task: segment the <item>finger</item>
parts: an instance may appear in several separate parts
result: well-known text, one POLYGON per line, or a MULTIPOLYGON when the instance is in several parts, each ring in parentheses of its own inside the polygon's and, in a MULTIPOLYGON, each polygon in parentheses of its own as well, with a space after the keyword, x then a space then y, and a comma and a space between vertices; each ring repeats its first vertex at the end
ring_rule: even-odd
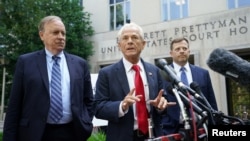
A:
POLYGON ((142 95, 136 95, 135 98, 136 101, 141 101, 141 98, 144 96, 142 95))
POLYGON ((168 107, 168 106, 172 106, 176 105, 176 102, 169 102, 163 98, 165 100, 161 100, 157 106, 157 108, 162 110, 168 107))
POLYGON ((164 92, 164 90, 162 88, 159 92, 157 97, 156 98, 156 99, 160 99, 162 96, 164 92))
POLYGON ((166 99, 162 97, 160 101, 161 102, 159 102, 157 107, 160 109, 165 108, 167 105, 167 100, 164 100, 166 99))
POLYGON ((167 106, 172 106, 176 105, 176 102, 167 102, 167 106))
POLYGON ((131 89, 129 93, 127 94, 131 96, 134 94, 135 88, 131 89))
POLYGON ((126 96, 123 101, 123 106, 131 105, 131 104, 135 102, 133 99, 133 97, 132 97, 134 93, 135 89, 135 88, 131 89, 130 91, 126 96))

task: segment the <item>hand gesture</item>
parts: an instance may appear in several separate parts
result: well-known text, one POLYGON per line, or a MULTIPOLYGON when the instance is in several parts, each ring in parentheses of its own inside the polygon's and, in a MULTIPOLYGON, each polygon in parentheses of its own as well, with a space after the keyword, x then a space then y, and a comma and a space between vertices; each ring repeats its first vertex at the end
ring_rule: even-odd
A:
POLYGON ((162 96, 164 92, 163 88, 162 90, 159 91, 161 92, 159 92, 157 97, 153 100, 149 100, 149 103, 155 107, 159 110, 161 111, 168 107, 169 106, 176 105, 176 102, 169 102, 162 96))

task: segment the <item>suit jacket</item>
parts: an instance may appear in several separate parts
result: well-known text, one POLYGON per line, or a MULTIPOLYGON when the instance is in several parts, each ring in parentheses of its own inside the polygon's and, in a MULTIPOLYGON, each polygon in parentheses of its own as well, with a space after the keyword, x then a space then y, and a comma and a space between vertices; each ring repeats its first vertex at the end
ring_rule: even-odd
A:
MULTIPOLYGON (((190 67, 192 75, 193 81, 198 83, 203 94, 207 100, 214 110, 218 110, 217 105, 215 97, 214 92, 211 81, 210 76, 208 71, 200 67, 196 66, 190 64, 190 67)), ((162 122, 164 135, 167 135, 172 134, 178 132, 179 129, 178 124, 179 126, 180 113, 180 109, 179 104, 177 104, 174 106, 168 107, 165 115, 163 115, 162 122)), ((168 92, 167 97, 168 101, 175 102, 177 102, 178 103, 176 98, 173 94, 169 94, 168 92)), ((167 85, 171 85, 169 82, 165 81, 166 88, 169 86, 167 85)), ((173 67, 172 63, 171 66, 173 67)))
MULTIPOLYGON (((48 76, 46 58, 45 50, 42 50, 34 52, 19 56, 16 66, 16 69, 12 86, 9 103, 5 120, 4 126, 3 137, 3 141, 40 141, 42 137, 45 127, 48 115, 50 103, 49 83, 48 76)), ((93 124, 92 126, 92 121, 94 113, 93 104, 94 101, 90 75, 87 62, 81 58, 64 52, 68 67, 69 71, 70 79, 70 93, 71 107, 74 125, 78 141, 88 140, 86 139, 91 135, 93 124)))
MULTIPOLYGON (((112 65, 106 67, 100 70, 99 73, 96 85, 96 92, 95 96, 96 106, 96 117, 102 119, 108 120, 107 132, 106 137, 106 141, 133 141, 134 119, 134 115, 132 106, 130 106, 128 112, 122 117, 118 117, 120 103, 129 92, 130 90, 123 62, 120 59, 120 61, 112 65)), ((162 88, 163 90, 163 82, 159 72, 159 69, 155 66, 151 64, 147 63, 142 60, 143 65, 145 70, 149 88, 149 95, 150 99, 155 99, 162 88)), ((149 108, 151 109, 150 114, 152 116, 154 127, 154 136, 162 136, 162 131, 160 126, 161 118, 160 113, 152 106, 149 108)))

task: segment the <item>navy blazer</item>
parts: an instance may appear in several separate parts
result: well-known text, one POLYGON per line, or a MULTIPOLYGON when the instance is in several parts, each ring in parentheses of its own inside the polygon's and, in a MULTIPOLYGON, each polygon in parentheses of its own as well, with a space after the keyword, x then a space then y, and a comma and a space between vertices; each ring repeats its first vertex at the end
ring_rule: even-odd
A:
MULTIPOLYGON (((41 140, 45 127, 49 110, 50 101, 49 84, 48 76, 45 50, 38 51, 22 55, 19 58, 16 65, 16 70, 14 76, 11 93, 4 125, 3 137, 3 141, 41 141, 41 140)), ((77 141, 81 141, 86 140, 91 135, 93 124, 92 126, 92 121, 94 114, 93 103, 94 101, 90 75, 87 62, 81 58, 77 56, 64 52, 68 67, 69 71, 70 79, 70 93, 71 107, 73 119, 73 122, 77 136, 77 141)))
MULTIPOLYGON (((122 117, 118 117, 120 103, 124 98, 130 91, 129 85, 123 63, 121 59, 120 61, 112 65, 103 68, 99 72, 98 78, 96 84, 96 92, 95 96, 96 106, 96 112, 95 116, 101 119, 108 120, 107 132, 106 141, 133 141, 134 119, 134 115, 132 106, 130 106, 128 112, 122 117)), ((163 82, 159 72, 159 69, 155 66, 151 64, 147 63, 142 60, 143 65, 145 70, 149 88, 149 95, 150 99, 155 99, 162 88, 163 90, 163 82)), ((151 107, 150 115, 152 116, 154 127, 154 136, 162 136, 162 131, 160 126, 161 118, 160 113, 152 106, 151 107)))
MULTIPOLYGON (((202 68, 194 65, 190 64, 190 66, 193 82, 197 82, 203 94, 214 110, 217 110, 217 103, 215 97, 214 91, 212 85, 210 77, 208 70, 202 68)), ((180 116, 180 109, 179 104, 178 104, 175 105, 167 108, 167 111, 165 115, 163 115, 163 117, 162 122, 164 135, 167 135, 172 134, 178 132, 179 128, 178 128, 180 116)), ((176 97, 172 94, 167 94, 167 97, 168 101, 175 102, 177 102, 178 103, 176 97)), ((167 85, 171 85, 169 82, 165 81, 166 88, 169 86, 167 85)), ((172 63, 171 66, 173 66, 172 63)))

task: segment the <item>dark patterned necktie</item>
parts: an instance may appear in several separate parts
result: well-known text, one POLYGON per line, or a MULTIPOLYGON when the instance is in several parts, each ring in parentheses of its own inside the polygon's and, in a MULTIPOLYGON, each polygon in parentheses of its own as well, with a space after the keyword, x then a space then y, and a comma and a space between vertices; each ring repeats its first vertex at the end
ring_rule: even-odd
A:
POLYGON ((51 79, 51 87, 50 110, 49 116, 51 120, 57 123, 62 117, 63 115, 62 98, 61 79, 61 75, 60 66, 58 62, 60 61, 60 57, 54 56, 52 58, 54 61, 52 68, 51 79))
POLYGON ((144 87, 142 79, 140 73, 140 69, 138 65, 133 65, 132 69, 134 69, 136 73, 135 76, 135 94, 138 95, 142 95, 142 96, 139 102, 136 102, 136 111, 138 123, 138 127, 141 132, 145 134, 149 133, 148 132, 148 113, 146 107, 145 95, 144 91, 144 87))

